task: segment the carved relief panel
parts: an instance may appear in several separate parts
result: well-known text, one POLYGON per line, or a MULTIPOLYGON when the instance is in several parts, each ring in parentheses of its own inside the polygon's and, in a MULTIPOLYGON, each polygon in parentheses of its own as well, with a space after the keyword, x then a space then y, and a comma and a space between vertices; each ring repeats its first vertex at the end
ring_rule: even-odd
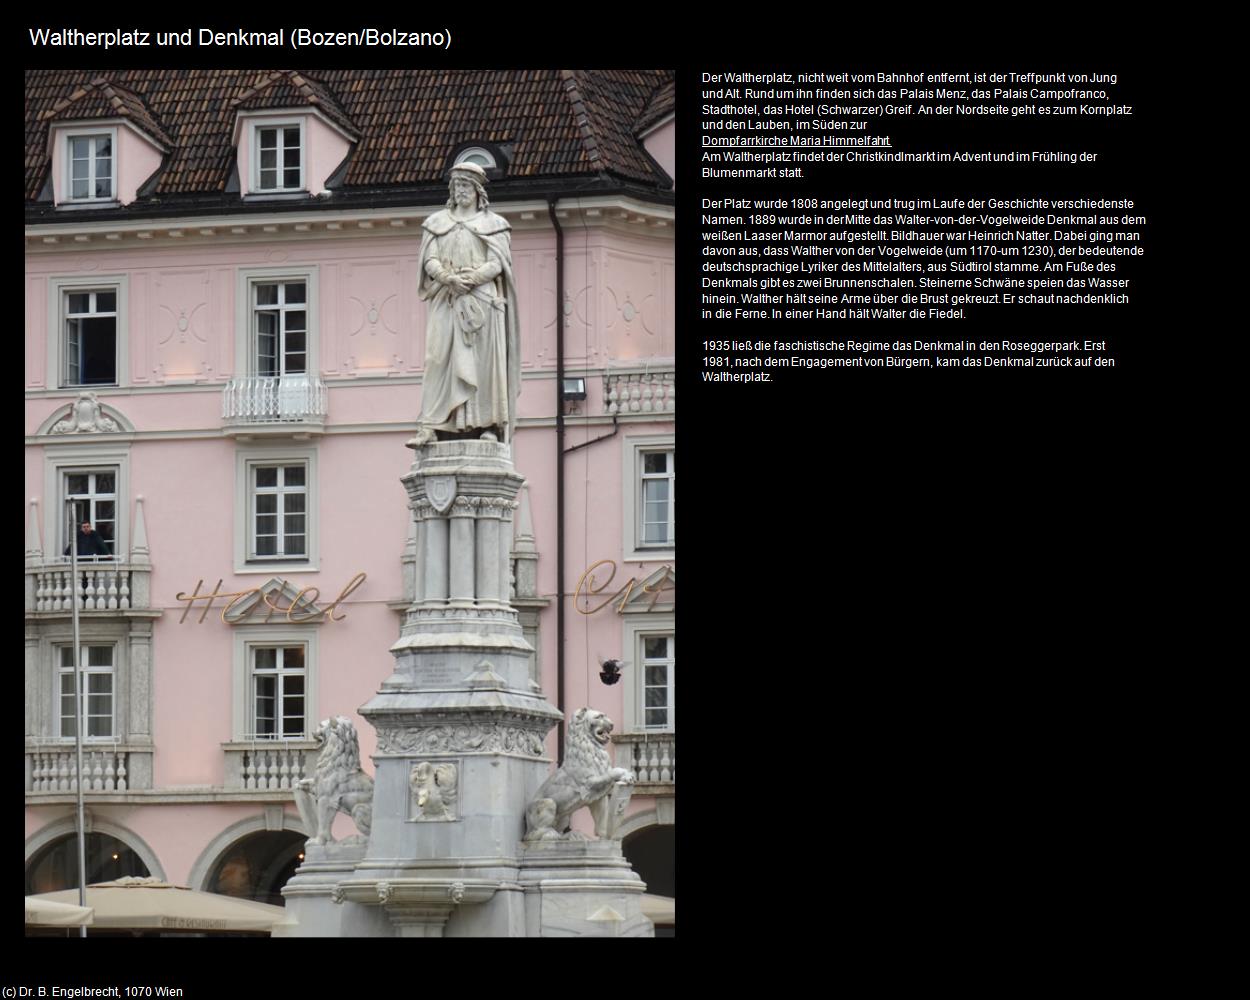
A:
POLYGON ((602 296, 601 300, 604 341, 609 355, 618 359, 672 357, 674 353, 672 259, 647 255, 623 246, 607 248, 604 252, 602 296))
POLYGON ((212 333, 216 321, 209 269, 157 271, 152 276, 148 313, 147 353, 152 378, 157 382, 214 378, 215 364, 212 333))
POLYGON ((360 375, 379 374, 411 367, 413 348, 410 325, 407 319, 415 293, 415 271, 406 260, 396 257, 343 262, 338 269, 338 285, 335 299, 336 331, 336 352, 343 371, 360 375))
POLYGON ((528 369, 554 362, 555 352, 554 330, 555 274, 554 255, 525 249, 524 244, 518 237, 513 240, 513 272, 516 283, 520 313, 522 368, 528 369))
POLYGON ((413 764, 410 774, 410 807, 409 820, 419 822, 453 821, 457 819, 456 803, 458 799, 459 762, 439 761, 420 761, 413 764))
MULTIPOLYGON (((566 364, 598 364, 600 356, 597 292, 600 280, 600 250, 593 248, 571 248, 566 245, 564 281, 564 299, 560 306, 558 317, 563 329, 566 364)), ((539 264, 542 309, 534 359, 537 365, 547 367, 556 364, 557 348, 557 314, 552 308, 557 294, 556 261, 552 258, 539 264)))

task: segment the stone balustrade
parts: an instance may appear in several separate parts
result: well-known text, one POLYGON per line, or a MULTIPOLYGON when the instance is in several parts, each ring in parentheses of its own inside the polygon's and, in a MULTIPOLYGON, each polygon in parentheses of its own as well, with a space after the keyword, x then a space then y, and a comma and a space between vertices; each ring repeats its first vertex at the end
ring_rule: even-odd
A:
POLYGON ((615 766, 631 769, 635 774, 638 786, 664 786, 650 789, 639 787, 637 791, 647 794, 673 793, 675 789, 675 733, 640 733, 615 735, 611 739, 616 747, 615 766))
POLYGON ((230 791, 254 791, 258 792, 291 791, 302 778, 310 776, 316 760, 317 750, 315 740, 276 740, 258 739, 222 744, 226 754, 225 790, 230 791))
POLYGON ((66 557, 55 562, 27 568, 26 611, 53 613, 69 613, 75 600, 80 611, 113 611, 146 610, 150 603, 150 565, 137 565, 107 561, 79 561, 77 581, 66 557))
MULTIPOLYGON (((77 791, 77 772, 76 751, 73 744, 59 743, 40 747, 28 747, 26 751, 26 793, 73 793, 77 791)), ((88 744, 83 747, 82 762, 84 781, 84 795, 93 792, 118 793, 132 787, 128 768, 131 750, 118 745, 103 746, 88 744)))
POLYGON ((675 373, 672 369, 656 371, 607 373, 604 377, 604 395, 605 411, 610 415, 621 415, 647 413, 673 414, 675 410, 675 373))
POLYGON ((315 376, 303 374, 276 377, 266 376, 252 376, 230 380, 223 391, 223 421, 227 427, 247 427, 257 425, 275 425, 294 424, 317 428, 323 427, 327 411, 327 392, 323 381, 315 376))
MULTIPOLYGON (((215 790, 206 786, 195 790, 210 795, 216 792, 253 792, 264 798, 275 797, 289 801, 297 782, 312 773, 317 757, 316 743, 311 740, 257 740, 223 744, 226 754, 225 782, 215 790)), ((119 794, 151 788, 152 746, 89 742, 83 748, 84 793, 119 794)), ((71 795, 77 792, 76 750, 72 742, 58 740, 28 742, 25 751, 25 790, 26 794, 71 795)))

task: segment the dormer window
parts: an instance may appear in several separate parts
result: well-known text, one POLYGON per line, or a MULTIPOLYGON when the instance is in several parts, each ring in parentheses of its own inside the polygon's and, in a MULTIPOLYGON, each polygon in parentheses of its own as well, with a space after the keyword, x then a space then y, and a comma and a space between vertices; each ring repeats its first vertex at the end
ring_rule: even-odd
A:
POLYGON ((252 188, 256 193, 286 193, 304 191, 304 162, 303 125, 298 121, 257 123, 253 125, 252 188))
POLYGON ((497 164, 494 156, 486 149, 480 146, 467 148, 457 154, 454 161, 455 166, 467 162, 475 164, 487 170, 495 169, 497 164))
POLYGON ((49 173, 52 198, 57 208, 95 210, 129 205, 140 197, 140 191, 153 189, 164 158, 174 147, 171 137, 163 130, 140 95, 101 76, 83 84, 37 117, 49 122, 47 151, 53 165, 49 173))
POLYGON ((104 132, 85 134, 71 134, 67 136, 66 163, 68 172, 66 189, 69 193, 69 200, 74 202, 111 201, 116 198, 116 135, 114 129, 104 132))
POLYGON ((345 116, 329 94, 297 74, 281 71, 231 102, 237 109, 232 139, 237 151, 237 180, 239 193, 244 200, 295 201, 328 195, 327 184, 345 164, 346 159, 359 135, 345 124, 345 116), (308 90, 309 106, 283 104, 256 108, 245 105, 267 102, 276 97, 267 90, 270 85, 282 79, 308 90))

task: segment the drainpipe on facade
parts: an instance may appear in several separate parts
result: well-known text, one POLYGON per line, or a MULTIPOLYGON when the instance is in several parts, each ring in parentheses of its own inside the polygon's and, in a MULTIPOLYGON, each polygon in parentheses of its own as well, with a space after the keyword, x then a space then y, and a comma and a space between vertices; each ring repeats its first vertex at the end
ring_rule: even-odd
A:
MULTIPOLYGON (((565 525, 564 506, 565 502, 563 385, 564 377, 564 235, 556 214, 556 197, 548 199, 549 212, 556 236, 556 335, 557 345, 556 411, 557 493, 556 502, 557 524, 557 587, 557 679, 556 708, 563 714, 565 709, 564 682, 565 658, 565 584, 564 580, 565 558, 565 525)), ((557 747, 557 768, 563 764, 565 745, 565 722, 563 716, 558 726, 557 747)))
POLYGON ((612 431, 575 445, 567 449, 566 454, 594 444, 615 436, 619 430, 619 418, 617 414, 613 414, 613 429, 612 431))

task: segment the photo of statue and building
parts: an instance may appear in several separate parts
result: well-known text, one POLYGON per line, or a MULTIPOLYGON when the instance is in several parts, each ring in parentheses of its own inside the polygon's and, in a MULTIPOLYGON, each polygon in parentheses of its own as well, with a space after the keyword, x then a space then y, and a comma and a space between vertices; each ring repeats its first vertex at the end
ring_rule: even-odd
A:
MULTIPOLYGON (((54 70, 26 73, 25 510, 25 894, 78 894, 78 801, 82 797, 86 883, 135 899, 168 884, 249 904, 256 932, 288 937, 641 936, 673 933, 675 796, 674 73, 661 70, 54 70)), ((113 918, 100 888, 93 928, 135 927, 113 918)))

